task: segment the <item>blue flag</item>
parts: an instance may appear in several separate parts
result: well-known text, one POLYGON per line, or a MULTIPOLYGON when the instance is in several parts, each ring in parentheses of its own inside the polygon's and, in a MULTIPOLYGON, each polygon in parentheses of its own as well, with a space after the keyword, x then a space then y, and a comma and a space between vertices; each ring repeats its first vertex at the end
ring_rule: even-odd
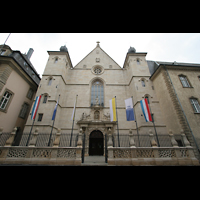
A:
POLYGON ((57 102, 53 113, 52 120, 56 119, 55 118, 57 109, 58 101, 57 102))
POLYGON ((132 98, 127 99, 125 101, 126 109, 126 113, 127 121, 135 121, 134 112, 133 107, 132 98))

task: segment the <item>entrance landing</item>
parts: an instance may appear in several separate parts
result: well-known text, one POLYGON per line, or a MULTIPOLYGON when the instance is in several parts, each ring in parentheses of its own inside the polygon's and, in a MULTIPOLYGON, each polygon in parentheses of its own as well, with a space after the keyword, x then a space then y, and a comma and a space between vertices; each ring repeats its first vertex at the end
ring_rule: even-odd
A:
POLYGON ((105 156, 86 156, 84 159, 84 163, 81 163, 81 166, 108 166, 108 163, 105 163, 105 156))

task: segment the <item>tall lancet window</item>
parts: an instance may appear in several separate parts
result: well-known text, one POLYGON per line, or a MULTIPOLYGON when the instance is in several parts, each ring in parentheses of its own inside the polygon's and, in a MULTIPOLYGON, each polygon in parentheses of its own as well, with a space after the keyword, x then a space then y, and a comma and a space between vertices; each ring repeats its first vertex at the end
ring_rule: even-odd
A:
POLYGON ((99 105, 100 106, 104 106, 104 90, 103 83, 101 81, 97 80, 93 82, 91 89, 91 106, 99 105))

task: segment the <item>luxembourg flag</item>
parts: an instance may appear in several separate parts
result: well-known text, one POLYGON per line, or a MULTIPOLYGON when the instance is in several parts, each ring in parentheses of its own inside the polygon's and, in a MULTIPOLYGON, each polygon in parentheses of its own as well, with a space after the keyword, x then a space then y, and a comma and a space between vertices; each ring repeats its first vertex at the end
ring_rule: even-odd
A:
POLYGON ((152 119, 149 107, 148 103, 146 98, 140 101, 140 102, 144 117, 145 117, 146 122, 147 122, 151 121, 152 123, 152 119))
POLYGON ((31 120, 34 120, 36 116, 36 115, 39 105, 41 98, 42 95, 38 96, 37 96, 33 107, 31 116, 31 120))
POLYGON ((126 113, 127 121, 135 121, 134 112, 133 107, 132 98, 127 99, 125 101, 126 109, 126 113))

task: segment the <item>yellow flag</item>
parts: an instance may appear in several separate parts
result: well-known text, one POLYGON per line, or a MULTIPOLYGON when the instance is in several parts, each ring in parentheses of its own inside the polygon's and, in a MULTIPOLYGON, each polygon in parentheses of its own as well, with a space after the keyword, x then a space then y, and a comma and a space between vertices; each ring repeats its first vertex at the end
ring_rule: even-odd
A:
POLYGON ((116 105, 115 98, 111 98, 113 99, 109 100, 110 108, 110 120, 113 121, 117 121, 116 116, 116 105))

